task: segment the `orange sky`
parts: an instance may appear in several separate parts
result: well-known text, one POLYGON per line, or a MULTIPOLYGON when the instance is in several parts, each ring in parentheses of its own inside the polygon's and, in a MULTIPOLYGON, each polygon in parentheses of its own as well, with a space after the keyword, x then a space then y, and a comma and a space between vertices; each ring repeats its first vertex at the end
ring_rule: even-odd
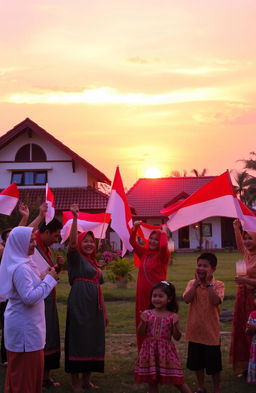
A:
POLYGON ((110 177, 114 176, 115 166, 119 164, 125 186, 129 187, 151 167, 159 168, 164 176, 169 175, 172 170, 208 169, 208 175, 215 175, 238 166, 236 160, 247 157, 255 149, 256 101, 255 85, 256 77, 256 5, 255 0, 117 0, 36 0, 30 1, 11 0, 0 3, 1 60, 0 65, 0 136, 28 116, 110 177))

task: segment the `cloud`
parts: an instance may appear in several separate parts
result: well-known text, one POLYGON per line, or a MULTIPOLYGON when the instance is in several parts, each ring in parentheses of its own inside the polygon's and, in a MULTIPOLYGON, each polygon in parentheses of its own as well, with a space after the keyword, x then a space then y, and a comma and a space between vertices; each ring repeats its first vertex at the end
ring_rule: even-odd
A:
POLYGON ((23 92, 12 94, 8 96, 0 98, 0 101, 5 102, 19 104, 117 104, 146 106, 170 104, 189 102, 193 102, 215 100, 223 100, 225 99, 216 88, 206 88, 182 89, 165 93, 157 94, 131 93, 123 93, 114 88, 108 87, 101 87, 93 89, 89 89, 78 92, 54 91, 23 92))
POLYGON ((142 58, 138 56, 134 56, 136 57, 129 58, 128 61, 128 62, 140 64, 148 64, 148 61, 147 60, 142 58))

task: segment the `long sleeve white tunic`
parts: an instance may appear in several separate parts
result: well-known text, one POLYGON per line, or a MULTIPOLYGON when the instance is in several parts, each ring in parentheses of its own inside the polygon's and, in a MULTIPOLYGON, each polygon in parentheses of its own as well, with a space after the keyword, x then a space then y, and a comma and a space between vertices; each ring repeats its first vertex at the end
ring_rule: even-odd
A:
POLYGON ((56 285, 57 281, 49 274, 45 276, 44 280, 41 280, 37 273, 29 263, 22 263, 15 271, 13 275, 13 283, 14 291, 9 301, 4 315, 5 319, 5 328, 4 332, 5 344, 7 350, 14 352, 30 352, 39 350, 44 348, 46 334, 44 308, 44 300, 56 285))

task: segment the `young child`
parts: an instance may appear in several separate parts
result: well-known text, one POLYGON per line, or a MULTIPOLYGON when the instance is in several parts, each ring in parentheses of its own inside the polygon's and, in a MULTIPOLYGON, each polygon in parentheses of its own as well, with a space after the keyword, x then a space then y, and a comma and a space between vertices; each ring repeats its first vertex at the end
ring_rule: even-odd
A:
POLYGON ((254 292, 254 298, 255 310, 251 312, 249 316, 246 330, 246 334, 252 336, 252 340, 251 344, 250 355, 248 366, 248 369, 247 382, 252 384, 256 384, 256 289, 254 292))
POLYGON ((178 308, 175 291, 175 287, 170 283, 166 281, 161 281, 154 286, 151 292, 151 309, 145 311, 141 313, 141 321, 138 327, 138 334, 145 336, 140 350, 135 370, 135 379, 137 383, 149 383, 149 393, 158 393, 158 384, 175 385, 181 393, 191 393, 189 387, 184 382, 183 370, 174 344, 171 338, 178 340, 182 337, 179 325, 178 308))
POLYGON ((186 334, 186 338, 188 342, 188 351, 187 368, 196 372, 199 388, 195 393, 206 393, 204 381, 205 373, 212 375, 214 393, 220 393, 220 373, 222 369, 220 342, 220 331, 219 320, 220 306, 224 297, 224 283, 214 279, 213 274, 215 272, 217 264, 217 259, 215 255, 211 253, 203 253, 197 259, 197 265, 195 271, 195 279, 188 282, 186 289, 183 295, 185 302, 190 304, 187 321, 186 334))

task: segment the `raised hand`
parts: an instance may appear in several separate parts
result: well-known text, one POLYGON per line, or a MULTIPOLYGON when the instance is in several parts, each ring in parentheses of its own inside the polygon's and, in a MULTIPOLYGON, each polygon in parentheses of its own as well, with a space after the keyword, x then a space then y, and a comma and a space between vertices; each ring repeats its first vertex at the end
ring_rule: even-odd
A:
POLYGON ((70 206, 70 210, 73 214, 74 217, 77 217, 78 216, 79 208, 78 204, 75 203, 70 206))
POLYGON ((234 229, 240 230, 241 226, 241 223, 239 219, 235 219, 233 222, 233 225, 234 229))
POLYGON ((197 288, 201 283, 201 281, 198 275, 197 270, 195 270, 195 280, 194 284, 197 288))
POLYGON ((29 209, 27 205, 21 201, 18 206, 18 210, 20 214, 24 217, 29 217, 29 209))
POLYGON ((39 215, 42 220, 44 219, 48 208, 48 206, 46 202, 44 202, 40 205, 39 210, 39 215))
POLYGON ((211 272, 209 271, 207 271, 206 276, 206 283, 208 284, 212 281, 213 277, 211 272))
POLYGON ((135 224, 133 224, 135 229, 139 227, 139 225, 143 222, 140 220, 138 220, 133 223, 135 224))

